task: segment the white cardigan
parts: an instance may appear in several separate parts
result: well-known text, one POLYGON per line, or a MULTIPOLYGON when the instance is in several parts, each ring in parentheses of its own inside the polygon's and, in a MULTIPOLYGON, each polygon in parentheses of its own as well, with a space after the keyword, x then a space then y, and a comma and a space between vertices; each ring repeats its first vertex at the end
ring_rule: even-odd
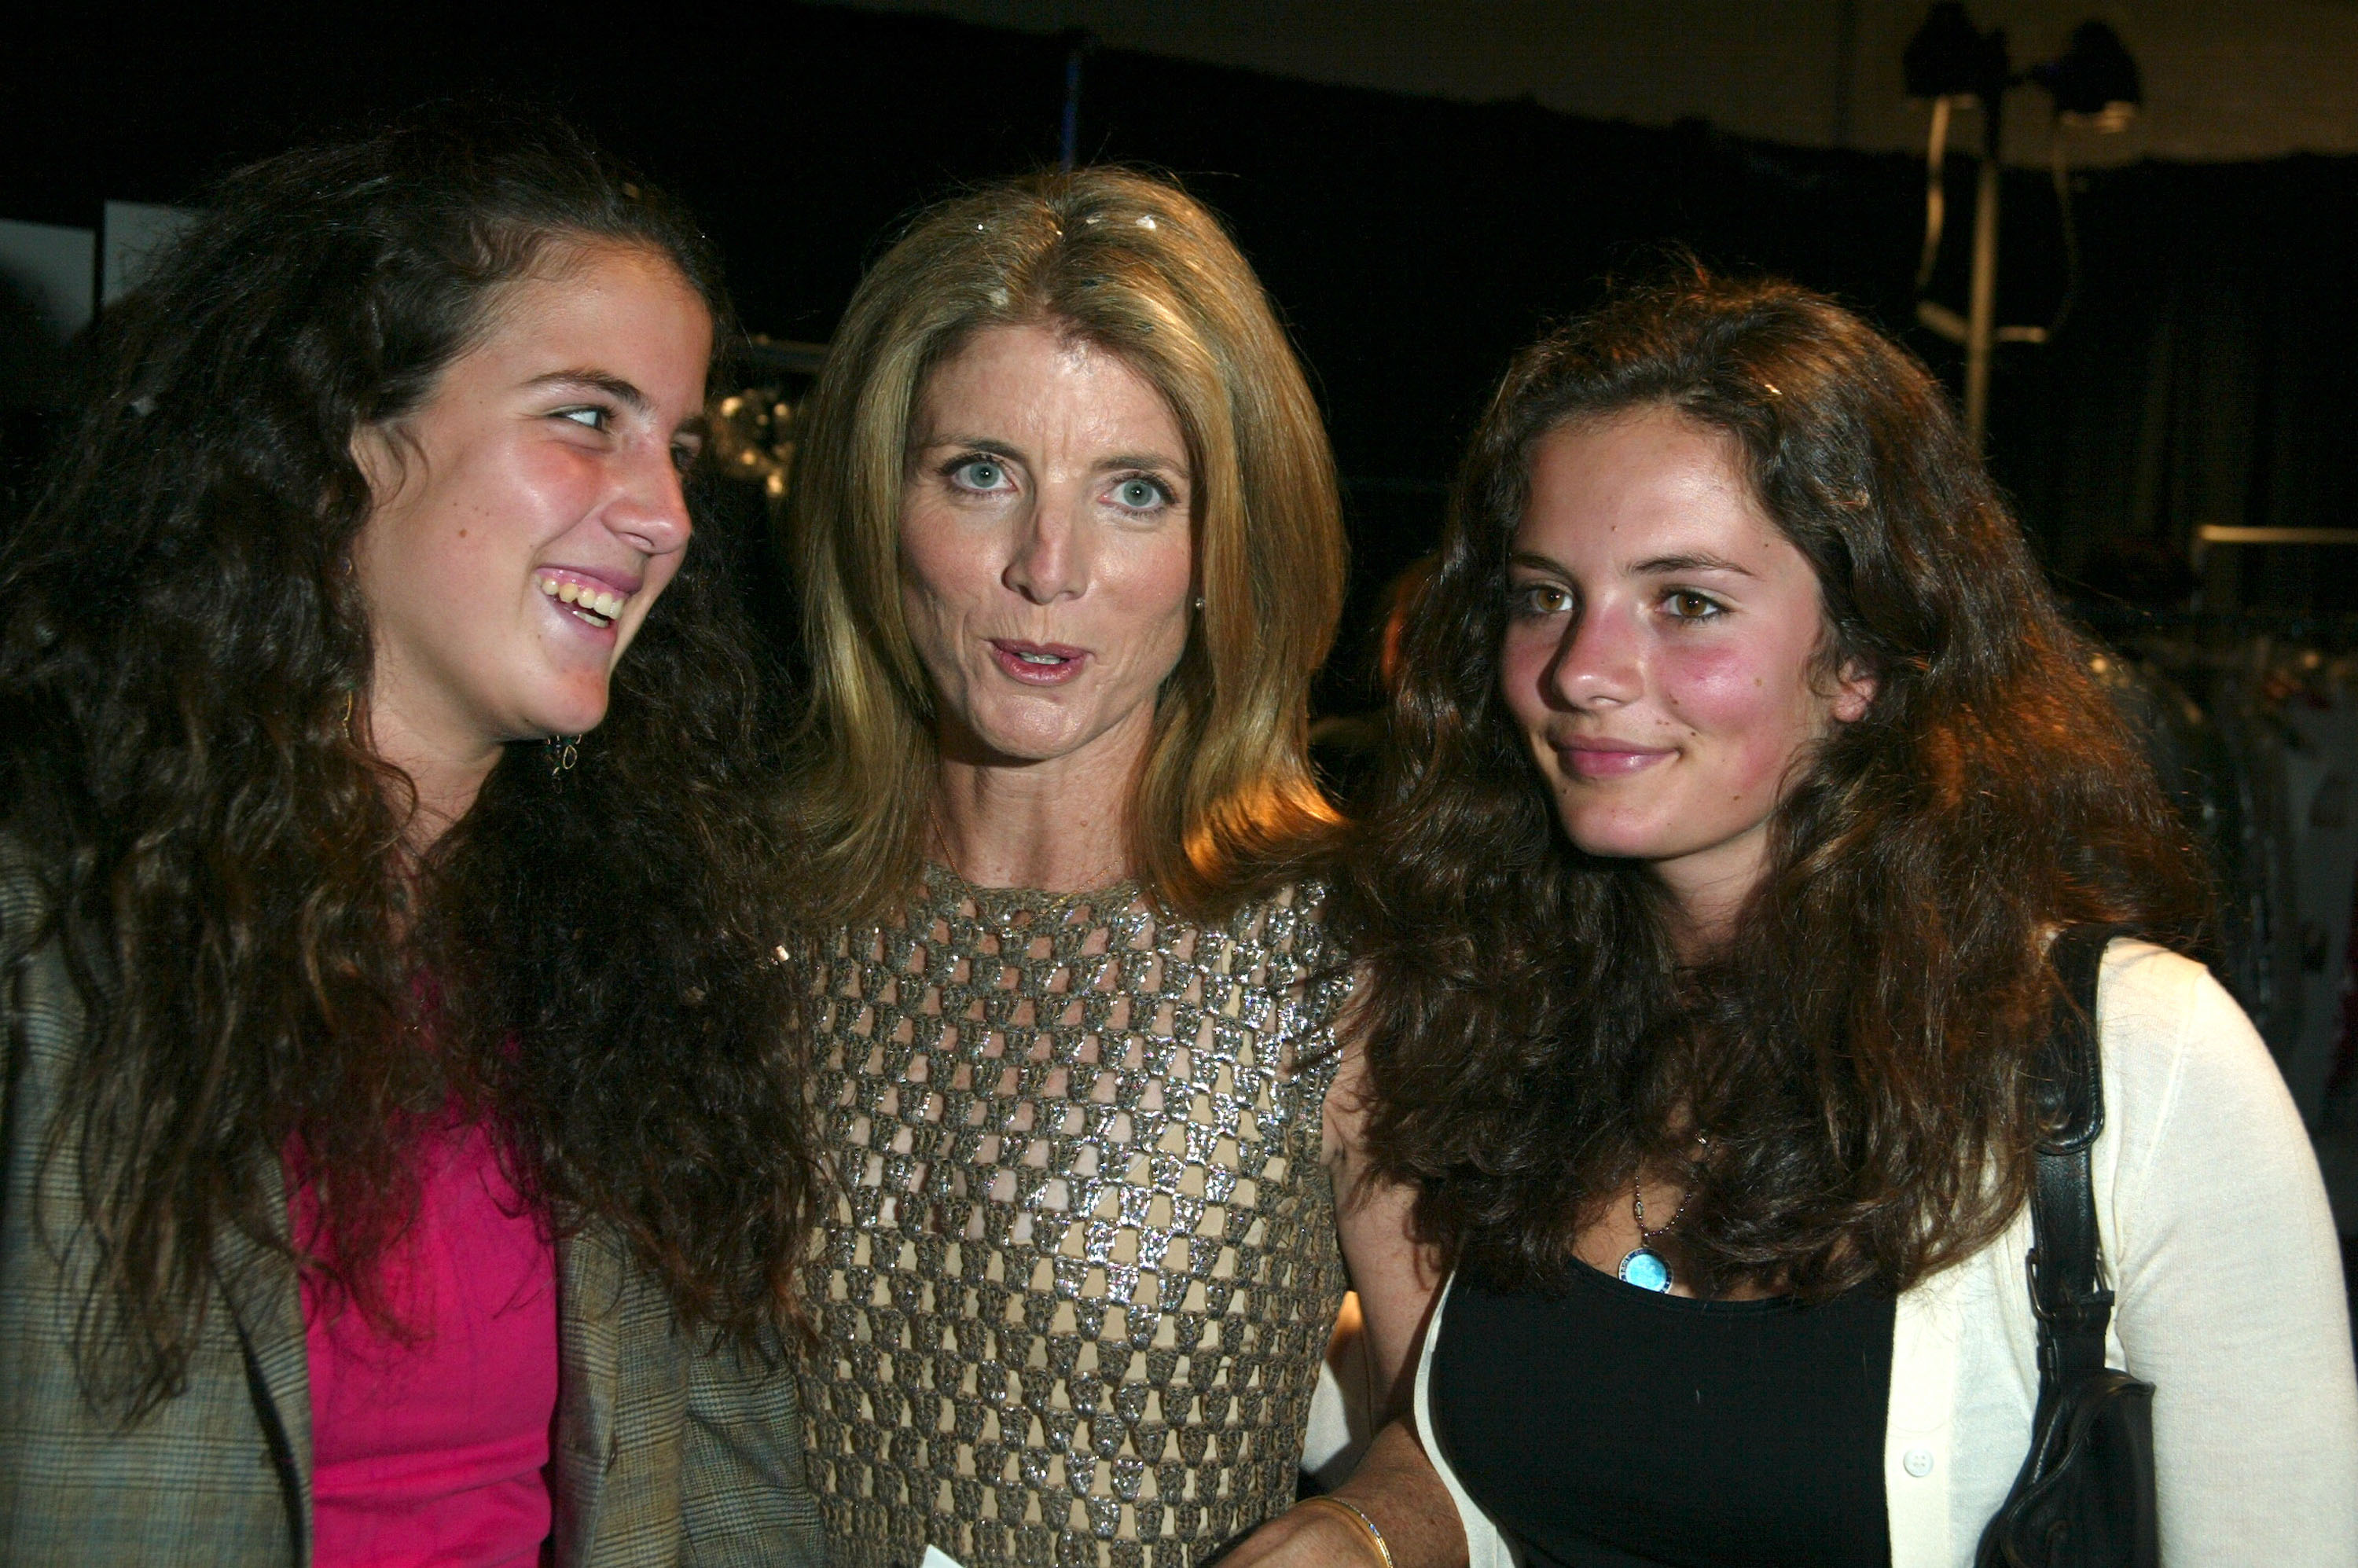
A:
MULTIPOLYGON (((2154 1422, 2163 1562, 2172 1567, 2358 1565, 2358 1391, 2340 1249, 2309 1139, 2271 1059, 2243 1012, 2200 965, 2142 943, 2115 942, 2104 958, 2098 1000, 2106 1122, 2093 1152, 2101 1243, 2118 1301, 2110 1333, 2110 1363, 2157 1385, 2154 1422)), ((1897 1307, 1884 1460, 1893 1568, 1955 1568, 1971 1564, 1984 1524, 2001 1505, 2028 1450, 2039 1378, 2025 1265, 2031 1228, 2028 1209, 1991 1247, 1900 1295, 1897 1307)), ((1419 1430, 1466 1526, 1473 1568, 1507 1568, 1516 1554, 1466 1495, 1434 1439, 1427 1392, 1447 1291, 1433 1313, 1415 1385, 1419 1430)))

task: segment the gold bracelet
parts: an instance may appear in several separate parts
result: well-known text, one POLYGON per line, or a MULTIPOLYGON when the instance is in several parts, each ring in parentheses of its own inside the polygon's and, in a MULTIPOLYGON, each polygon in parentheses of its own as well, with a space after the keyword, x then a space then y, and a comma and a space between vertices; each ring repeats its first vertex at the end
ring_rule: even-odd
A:
POLYGON ((1357 1527, 1372 1548, 1383 1568, 1395 1568, 1394 1559, 1381 1530, 1366 1512, 1348 1501, 1331 1495, 1321 1495, 1303 1499, 1294 1506, 1298 1508, 1318 1508, 1336 1513, 1357 1527))

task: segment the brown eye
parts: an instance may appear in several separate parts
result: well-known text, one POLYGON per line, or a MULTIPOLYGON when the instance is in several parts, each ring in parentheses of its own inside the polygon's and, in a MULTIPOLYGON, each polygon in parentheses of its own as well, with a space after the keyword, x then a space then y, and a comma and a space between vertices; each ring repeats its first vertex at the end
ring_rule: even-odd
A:
POLYGON ((1725 611, 1723 607, 1707 596, 1693 590, 1674 590, 1666 596, 1665 606, 1675 620, 1690 622, 1699 622, 1714 618, 1725 611))
POLYGON ((1570 594, 1559 585, 1542 582, 1520 585, 1510 595, 1510 607, 1515 614, 1536 617, 1559 613, 1570 608, 1570 594))

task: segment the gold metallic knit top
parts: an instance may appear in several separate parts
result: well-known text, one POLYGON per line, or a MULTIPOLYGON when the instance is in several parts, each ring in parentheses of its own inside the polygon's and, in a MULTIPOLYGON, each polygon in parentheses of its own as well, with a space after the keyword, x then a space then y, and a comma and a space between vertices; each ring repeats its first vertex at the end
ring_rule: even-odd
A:
POLYGON ((823 1340, 803 1370, 806 1455, 836 1561, 845 1568, 918 1563, 928 1542, 974 1568, 1003 1564, 1183 1568, 1292 1503, 1315 1376, 1344 1286, 1320 1135, 1336 1011, 1346 989, 1324 939, 1315 891, 1288 890, 1212 928, 1164 922, 1131 885, 1079 896, 978 889, 936 868, 920 900, 893 923, 837 934, 814 987, 820 1102, 839 1191, 813 1285, 823 1340))

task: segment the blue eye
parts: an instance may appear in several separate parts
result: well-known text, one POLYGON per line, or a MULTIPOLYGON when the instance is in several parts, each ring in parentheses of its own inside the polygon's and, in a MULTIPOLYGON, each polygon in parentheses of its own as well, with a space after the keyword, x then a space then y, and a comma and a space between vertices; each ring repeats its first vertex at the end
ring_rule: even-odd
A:
POLYGON ((992 491, 1004 487, 1008 477, 1004 465, 995 459, 976 458, 958 462, 951 471, 952 480, 965 489, 979 491, 992 491))
POLYGON ((1152 479, 1135 477, 1120 481, 1113 493, 1117 503, 1131 510, 1143 511, 1170 503, 1173 498, 1165 487, 1152 479))
POLYGON ((557 412, 557 417, 579 424, 588 428, 602 431, 608 428, 611 420, 611 410, 599 406, 568 407, 557 412))

